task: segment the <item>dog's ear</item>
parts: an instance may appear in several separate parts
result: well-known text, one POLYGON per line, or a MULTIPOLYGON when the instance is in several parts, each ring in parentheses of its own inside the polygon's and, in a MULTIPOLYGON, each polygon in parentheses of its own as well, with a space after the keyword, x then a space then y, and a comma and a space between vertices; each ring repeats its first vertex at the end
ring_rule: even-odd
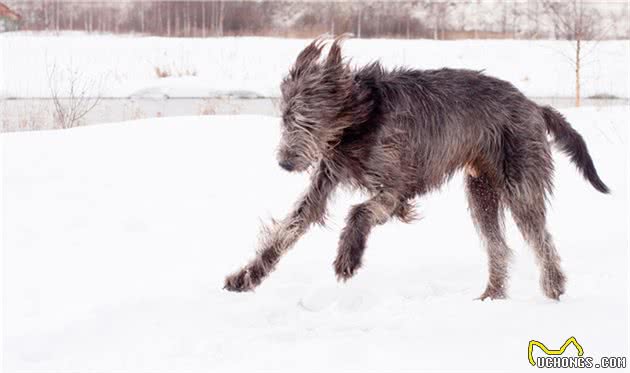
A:
POLYGON ((351 36, 351 34, 343 34, 336 37, 331 45, 327 56, 323 64, 318 87, 321 93, 322 99, 318 101, 319 114, 324 118, 319 129, 318 137, 324 145, 322 151, 325 154, 335 148, 341 141, 344 131, 354 123, 356 99, 361 98, 361 94, 357 94, 354 78, 348 62, 343 60, 341 46, 344 40, 351 36))
POLYGON ((325 45, 325 35, 318 37, 311 42, 298 56, 293 67, 292 67, 290 71, 290 75, 292 79, 296 79, 310 69, 320 56, 323 49, 325 45))
POLYGON ((341 45, 347 38, 351 37, 352 34, 348 33, 343 33, 345 34, 340 35, 335 38, 333 43, 331 46, 325 63, 327 67, 332 67, 337 66, 342 64, 341 45))

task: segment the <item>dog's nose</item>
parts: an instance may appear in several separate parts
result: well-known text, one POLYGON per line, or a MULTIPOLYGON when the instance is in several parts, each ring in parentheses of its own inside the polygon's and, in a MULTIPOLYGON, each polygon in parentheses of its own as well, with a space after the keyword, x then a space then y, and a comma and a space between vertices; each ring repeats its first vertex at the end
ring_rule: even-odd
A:
POLYGON ((279 162, 280 167, 286 170, 287 171, 291 171, 294 169, 294 165, 290 161, 284 160, 283 160, 279 162))

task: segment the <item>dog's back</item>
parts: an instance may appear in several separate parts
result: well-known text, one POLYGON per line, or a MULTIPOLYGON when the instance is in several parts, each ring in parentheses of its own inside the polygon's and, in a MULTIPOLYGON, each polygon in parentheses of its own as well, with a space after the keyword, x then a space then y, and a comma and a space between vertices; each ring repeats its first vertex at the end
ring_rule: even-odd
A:
MULTIPOLYGON (((374 92, 378 116, 370 125, 379 127, 379 135, 371 146, 399 149, 397 157, 406 170, 413 172, 414 176, 392 170, 410 186, 415 184, 415 193, 420 194, 439 186, 457 170, 463 167, 471 174, 486 174, 501 188, 521 189, 522 183, 534 179, 544 181, 542 193, 550 190, 553 165, 547 136, 550 118, 556 117, 527 98, 509 82, 487 76, 479 71, 451 69, 427 70, 399 69, 387 72, 376 63, 356 72, 356 79, 374 92)), ((581 156, 588 153, 580 138, 572 142, 581 148, 573 151, 581 156)), ((585 175, 599 186, 593 166, 585 175)), ((375 148, 372 153, 376 162, 381 163, 382 152, 375 148)), ((581 162, 589 165, 590 156, 581 162)), ((366 160, 365 165, 370 169, 370 162, 366 160)))
MULTIPOLYGON (((415 193, 421 194, 440 185, 458 169, 466 166, 470 172, 487 173, 498 183, 505 184, 510 178, 515 181, 528 177, 522 173, 540 172, 528 169, 539 162, 539 157, 549 155, 549 145, 546 139, 546 127, 539 107, 524 96, 510 83, 484 75, 478 71, 449 69, 431 70, 418 70, 400 69, 389 72, 371 66, 357 72, 356 79, 372 89, 376 98, 378 118, 367 126, 379 126, 379 137, 367 146, 375 148, 371 154, 377 164, 382 163, 383 152, 379 148, 393 148, 398 150, 396 157, 404 167, 404 171, 411 171, 413 175, 397 170, 390 170, 403 179, 407 185, 415 184, 415 193)), ((369 157, 364 163, 370 169, 369 157)))

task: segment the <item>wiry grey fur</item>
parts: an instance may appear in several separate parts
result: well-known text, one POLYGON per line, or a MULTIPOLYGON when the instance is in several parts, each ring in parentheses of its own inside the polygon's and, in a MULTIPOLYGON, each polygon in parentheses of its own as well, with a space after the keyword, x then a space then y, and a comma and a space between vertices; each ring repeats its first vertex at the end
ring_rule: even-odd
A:
POLYGON ((549 132, 597 190, 607 194, 608 189, 598 176, 583 139, 558 112, 549 107, 541 107, 528 99, 511 84, 476 71, 447 69, 421 70, 402 68, 387 71, 377 62, 354 70, 341 58, 341 37, 333 41, 326 59, 319 60, 326 41, 319 37, 302 51, 282 84, 282 138, 278 153, 280 166, 290 171, 312 170, 312 184, 287 217, 266 230, 256 257, 242 269, 226 279, 225 288, 232 291, 251 291, 274 269, 280 258, 312 224, 324 222, 327 201, 335 188, 340 184, 363 189, 371 195, 370 200, 352 207, 341 235, 334 269, 339 279, 346 280, 353 276, 360 266, 368 235, 373 227, 395 217, 407 222, 413 219, 413 199, 439 187, 461 168, 465 170, 468 197, 472 218, 487 249, 489 260, 489 281, 480 299, 505 297, 510 251, 505 241, 502 218, 504 209, 509 208, 520 230, 535 252, 541 268, 541 286, 548 297, 558 299, 565 289, 565 277, 559 265, 560 259, 546 227, 546 200, 552 189, 553 160, 547 136, 549 132))

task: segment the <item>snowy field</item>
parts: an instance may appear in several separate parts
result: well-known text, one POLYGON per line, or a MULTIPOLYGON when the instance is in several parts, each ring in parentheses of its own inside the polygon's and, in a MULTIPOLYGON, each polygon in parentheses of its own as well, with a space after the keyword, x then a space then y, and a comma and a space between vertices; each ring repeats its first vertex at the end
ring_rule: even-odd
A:
MULTIPOLYGON (((112 97, 206 97, 229 96, 250 97, 279 95, 278 83, 307 41, 257 37, 225 38, 172 38, 96 35, 65 33, 60 36, 23 33, 4 33, 0 37, 0 97, 50 97, 49 75, 59 82, 58 95, 67 95, 70 89, 62 84, 74 78, 87 83, 88 94, 112 97), (160 79, 157 70, 168 76, 160 79)), ((482 40, 437 41, 429 40, 372 40, 348 40, 344 53, 359 65, 379 59, 388 67, 407 66, 425 69, 447 67, 485 70, 488 74, 510 81, 530 97, 570 97, 574 96, 575 74, 571 59, 574 55, 574 43, 566 41, 482 40)), ((582 68, 582 93, 584 97, 604 94, 630 98, 629 84, 619 84, 619 77, 630 76, 630 48, 627 40, 616 41, 584 42, 582 68)))
MULTIPOLYGON (((349 206, 363 196, 340 191, 331 207, 329 227, 312 229, 280 263, 277 270, 254 293, 238 294, 222 291, 223 279, 253 255, 260 219, 283 216, 306 185, 308 176, 287 174, 277 166, 274 152, 279 133, 278 118, 259 116, 212 116, 150 119, 66 130, 2 134, 3 174, 3 314, 5 371, 145 372, 310 371, 533 371, 527 360, 527 343, 533 338, 554 349, 574 335, 588 356, 628 356, 628 107, 586 108, 563 110, 574 127, 583 134, 602 178, 612 189, 612 195, 598 194, 560 153, 556 153, 556 190, 548 221, 569 279, 567 293, 557 303, 542 296, 532 252, 525 245, 510 218, 507 222, 509 244, 515 252, 509 300, 476 302, 486 283, 486 257, 469 218, 459 174, 442 190, 417 202, 423 219, 408 226, 396 221, 376 228, 370 238, 363 269, 349 283, 337 285, 332 267, 338 235, 349 206)), ((17 52, 3 56, 4 69, 12 69, 32 83, 41 69, 46 50, 59 59, 72 55, 78 65, 100 60, 95 69, 111 65, 118 74, 111 94, 129 94, 127 88, 150 80, 152 62, 166 53, 211 61, 211 66, 198 65, 199 78, 226 89, 230 81, 256 91, 274 89, 289 60, 305 42, 259 39, 192 40, 122 39, 110 47, 153 53, 123 70, 133 56, 102 47, 111 37, 89 44, 81 37, 26 39, 23 35, 0 38, 17 52), (265 54, 246 50, 256 42, 265 46, 265 54), (220 69, 233 60, 229 71, 220 69)), ((431 42, 395 41, 384 59, 426 67, 460 65, 489 68, 489 73, 509 79, 532 95, 547 86, 553 95, 568 94, 570 69, 561 69, 559 61, 550 61, 559 42, 534 42, 531 47, 513 48, 518 42, 496 42, 479 55, 479 42, 454 42, 460 46, 422 52, 431 42)), ((600 62, 602 91, 628 96, 626 89, 609 70, 629 68, 600 62)), ((364 53, 361 62, 384 51, 363 41, 349 41, 350 54, 364 53)), ((601 43, 614 63, 619 44, 601 43)), ((6 94, 24 94, 9 83, 6 94)), ((31 95, 42 89, 30 84, 31 95)))

